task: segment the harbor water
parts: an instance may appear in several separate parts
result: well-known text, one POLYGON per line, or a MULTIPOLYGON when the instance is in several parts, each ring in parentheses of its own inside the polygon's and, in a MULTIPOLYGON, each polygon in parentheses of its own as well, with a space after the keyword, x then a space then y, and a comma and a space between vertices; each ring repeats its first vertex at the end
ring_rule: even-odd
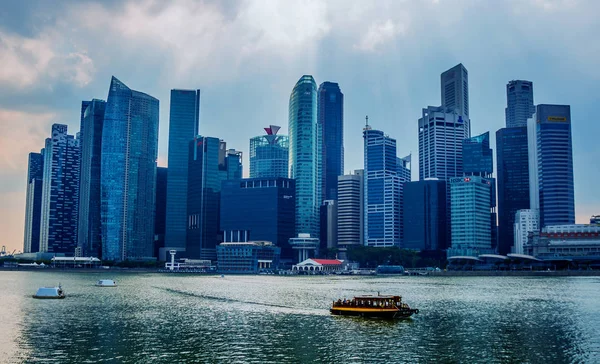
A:
POLYGON ((40 362, 75 363, 98 362, 141 363, 404 363, 429 362, 462 363, 551 363, 600 362, 600 277, 426 277, 381 276, 365 277, 343 276, 211 276, 141 273, 91 273, 18 271, 0 271, 0 363, 40 362), (328 309, 334 299, 377 293, 402 295, 405 302, 421 311, 411 319, 394 321, 331 316, 328 309), (60 282, 67 295, 65 300, 36 300, 31 297, 40 286, 56 285, 60 282), (100 279, 115 279, 118 286, 110 288, 93 286, 100 279))

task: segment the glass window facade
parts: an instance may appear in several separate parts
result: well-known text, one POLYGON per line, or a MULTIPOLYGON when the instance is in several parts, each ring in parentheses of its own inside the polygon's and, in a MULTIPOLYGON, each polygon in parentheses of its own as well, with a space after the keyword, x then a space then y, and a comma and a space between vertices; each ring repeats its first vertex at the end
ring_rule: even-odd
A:
POLYGON ((530 209, 528 144, 527 127, 502 128, 496 132, 498 200, 498 254, 505 255, 511 252, 511 248, 514 243, 514 231, 515 215, 518 210, 530 209))
POLYGON ((40 246, 40 231, 42 199, 42 191, 44 167, 44 149, 39 153, 29 153, 28 166, 27 181, 25 219, 24 242, 23 253, 39 252, 40 246))
POLYGON ((506 128, 521 127, 527 127, 527 121, 535 112, 533 93, 533 84, 531 81, 519 80, 514 80, 509 82, 506 86, 507 102, 507 106, 505 110, 506 122, 506 128))
POLYGON ((154 256, 159 257, 159 249, 165 247, 166 214, 167 188, 167 183, 168 169, 164 167, 157 167, 155 206, 154 235, 155 233, 154 250, 154 256))
POLYGON ((272 271, 279 268, 280 249, 269 242, 253 242, 239 243, 222 243, 217 247, 218 269, 219 273, 231 273, 248 274, 272 271))
POLYGON ((403 217, 404 225, 404 234, 403 247, 408 249, 421 250, 437 250, 446 248, 446 226, 447 222, 446 209, 446 182, 441 180, 427 180, 423 181, 415 181, 404 184, 404 208, 405 212, 403 217))
POLYGON ((319 236, 319 211, 321 192, 321 185, 319 175, 320 160, 317 130, 317 89, 316 84, 312 76, 305 75, 301 77, 294 87, 289 99, 289 141, 290 145, 289 154, 290 178, 296 179, 296 233, 307 233, 314 237, 319 236))
POLYGON ((158 147, 159 101, 149 95, 132 90, 113 76, 111 83, 106 106, 102 137, 102 161, 101 206, 103 241, 102 255, 104 259, 116 261, 149 257, 153 255, 154 227, 154 213, 156 173, 156 164, 158 147))
POLYGON ((184 249, 186 242, 186 231, 188 172, 189 141, 198 135, 200 110, 200 90, 186 90, 172 89, 170 95, 169 136, 168 163, 169 173, 167 184, 167 201, 165 243, 166 247, 184 249))
POLYGON ((363 245, 364 228, 363 224, 364 206, 363 186, 364 182, 364 170, 356 170, 354 174, 338 176, 338 246, 343 253, 349 246, 363 245))
POLYGON ((319 86, 318 93, 318 123, 319 135, 321 139, 319 143, 321 147, 321 165, 320 169, 321 173, 321 200, 337 200, 337 177, 343 174, 344 168, 343 124, 343 108, 344 96, 337 83, 329 82, 324 82, 319 86))
POLYGON ((102 258, 101 200, 101 180, 102 134, 106 102, 95 99, 91 101, 84 101, 87 107, 83 114, 80 133, 81 145, 79 214, 78 229, 78 246, 84 256, 90 256, 102 258))
POLYGON ((295 236, 295 222, 296 188, 294 179, 285 178, 252 178, 237 180, 222 181, 220 221, 220 230, 225 234, 224 241, 232 241, 241 240, 235 232, 242 231, 246 232, 244 240, 262 240, 269 241, 281 248, 282 259, 291 260, 293 256, 288 240, 295 236))
POLYGON ((259 178, 280 177, 287 178, 289 173, 289 137, 277 134, 280 128, 279 126, 272 125, 264 129, 268 134, 261 136, 257 136, 250 139, 250 147, 249 151, 250 157, 250 169, 249 174, 250 178, 259 178))

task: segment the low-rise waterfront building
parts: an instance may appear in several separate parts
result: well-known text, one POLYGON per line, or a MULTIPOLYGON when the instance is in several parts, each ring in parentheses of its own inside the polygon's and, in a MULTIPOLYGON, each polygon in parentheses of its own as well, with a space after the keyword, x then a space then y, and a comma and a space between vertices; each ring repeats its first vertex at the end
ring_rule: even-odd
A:
POLYGON ((525 253, 531 255, 544 259, 562 259, 600 261, 600 226, 596 225, 574 224, 567 225, 552 225, 543 227, 539 233, 535 232, 530 234, 528 243, 524 248, 525 253))
POLYGON ((304 272, 311 274, 317 273, 332 272, 341 271, 343 268, 343 261, 338 259, 307 259, 301 262, 300 262, 292 267, 292 270, 299 273, 304 272))
POLYGON ((264 241, 256 241, 254 242, 227 242, 219 244, 217 248, 218 271, 222 273, 241 273, 252 274, 272 271, 278 268, 281 249, 270 242, 264 241))

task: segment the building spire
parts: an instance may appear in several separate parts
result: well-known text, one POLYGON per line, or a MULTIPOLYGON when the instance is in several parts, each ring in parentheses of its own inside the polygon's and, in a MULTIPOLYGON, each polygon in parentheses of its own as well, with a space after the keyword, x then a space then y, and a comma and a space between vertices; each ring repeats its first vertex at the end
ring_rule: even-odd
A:
POLYGON ((366 115, 365 120, 365 128, 362 130, 371 130, 371 128, 368 122, 369 117, 367 116, 369 115, 366 115))

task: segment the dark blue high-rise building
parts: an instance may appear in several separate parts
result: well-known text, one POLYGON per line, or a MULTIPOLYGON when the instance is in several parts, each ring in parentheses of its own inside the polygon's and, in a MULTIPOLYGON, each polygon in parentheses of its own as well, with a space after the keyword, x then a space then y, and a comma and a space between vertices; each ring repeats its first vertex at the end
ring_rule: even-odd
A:
POLYGON ((156 164, 158 147, 159 101, 153 97, 131 89, 116 78, 112 77, 106 105, 102 136, 101 201, 102 230, 103 248, 102 253, 103 259, 116 261, 151 257, 153 253, 154 231, 154 213, 156 173, 156 164))
POLYGON ((40 228, 40 251, 49 253, 74 254, 77 246, 79 191, 80 155, 79 140, 72 135, 67 135, 67 125, 53 124, 51 138, 46 139, 44 155, 44 166, 42 196, 42 210, 40 228))
POLYGON ((156 181, 155 206, 154 233, 155 240, 154 241, 154 256, 159 257, 159 249, 165 247, 166 214, 167 196, 167 182, 168 168, 164 167, 157 167, 156 181))
POLYGON ((485 177, 490 176, 493 172, 493 153, 490 147, 489 136, 489 132, 473 137, 462 140, 463 166, 463 171, 465 175, 475 175, 485 177))
POLYGON ((81 104, 80 117, 80 131, 81 133, 83 129, 84 117, 85 111, 86 111, 88 106, 93 102, 91 101, 83 100, 81 104))
POLYGON ((575 224, 573 164, 570 105, 537 105, 534 117, 535 122, 532 126, 535 130, 536 139, 535 143, 537 154, 537 167, 539 198, 540 226, 568 224, 575 224))
POLYGON ((189 141, 198 135, 200 108, 200 90, 185 90, 171 89, 169 129, 168 171, 165 242, 165 246, 171 249, 185 249, 186 237, 188 174, 189 141))
POLYGON ((404 225, 404 234, 403 247, 407 249, 421 250, 421 251, 446 249, 447 216, 446 211, 446 182, 442 180, 432 179, 419 181, 409 182, 404 184, 404 208, 406 212, 403 219, 404 225))
POLYGON ((250 178, 238 180, 227 180, 222 182, 221 199, 220 226, 225 242, 255 241, 262 240, 271 242, 282 249, 282 259, 292 261, 293 255, 288 240, 295 236, 295 210, 296 188, 294 179, 282 178, 250 178))
POLYGON ((102 257, 101 202, 101 183, 102 133, 106 103, 102 100, 83 101, 87 106, 82 119, 80 132, 80 147, 81 151, 80 170, 79 209, 78 230, 78 246, 84 256, 102 257))
POLYGON ((497 163, 498 209, 498 253, 504 255, 510 253, 514 242, 514 229, 515 215, 518 210, 530 208, 528 146, 527 127, 500 128, 496 133, 497 163))
POLYGON ((216 246, 221 241, 219 231, 219 212, 221 183, 224 175, 220 170, 219 156, 221 143, 218 138, 198 136, 188 143, 189 158, 188 167, 187 220, 186 255, 191 258, 216 260, 216 246))
POLYGON ((527 127, 527 121, 535 112, 533 93, 533 84, 531 81, 519 80, 513 80, 506 85, 507 101, 507 106, 505 110, 506 122, 506 128, 521 127, 527 127))
POLYGON ((27 186, 26 199, 25 227, 24 236, 24 244, 23 253, 38 252, 40 247, 40 226, 41 218, 42 192, 44 164, 44 149, 39 153, 30 153, 28 161, 27 186))
POLYGON ((343 175, 344 169, 343 121, 343 110, 344 96, 337 83, 329 82, 324 82, 319 86, 318 93, 318 117, 317 122, 321 160, 320 172, 321 176, 321 200, 337 200, 337 180, 338 176, 343 175))

